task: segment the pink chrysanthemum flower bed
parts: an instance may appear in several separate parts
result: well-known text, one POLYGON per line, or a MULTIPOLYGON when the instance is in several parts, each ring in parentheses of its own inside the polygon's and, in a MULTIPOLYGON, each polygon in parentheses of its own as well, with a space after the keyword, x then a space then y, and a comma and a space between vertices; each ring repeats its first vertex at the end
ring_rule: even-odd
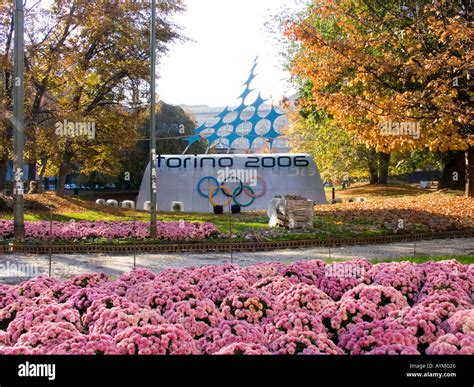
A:
POLYGON ((340 336, 339 342, 339 346, 349 353, 358 355, 363 354, 369 354, 386 347, 391 346, 398 345, 407 352, 416 352, 417 342, 413 329, 405 328, 399 321, 389 318, 381 320, 375 320, 371 322, 363 322, 351 325, 345 333, 340 336))
POLYGON ((81 275, 64 281, 40 277, 15 285, 0 285, 0 354, 125 355, 173 355, 206 354, 210 355, 265 354, 295 355, 338 354, 366 354, 370 355, 397 354, 474 354, 473 265, 463 265, 453 261, 431 262, 420 265, 404 262, 374 265, 364 259, 331 266, 320 260, 295 262, 288 265, 281 263, 263 263, 243 268, 235 265, 205 266, 199 268, 167 269, 158 274, 146 269, 135 269, 112 281, 104 272, 81 275))
MULTIPOLYGON (((149 237, 149 223, 142 221, 96 221, 60 222, 56 221, 52 222, 52 234, 50 222, 46 221, 40 221, 36 222, 25 222, 25 238, 31 240, 46 240, 53 239, 62 240, 85 239, 96 239, 100 238, 113 239, 119 239, 131 238, 144 239, 149 237)), ((218 229, 213 224, 207 223, 195 223, 184 221, 179 222, 157 222, 157 235, 158 239, 171 240, 180 240, 203 239, 219 235, 218 229)), ((0 236, 4 238, 12 238, 14 229, 13 220, 0 220, 0 236)))

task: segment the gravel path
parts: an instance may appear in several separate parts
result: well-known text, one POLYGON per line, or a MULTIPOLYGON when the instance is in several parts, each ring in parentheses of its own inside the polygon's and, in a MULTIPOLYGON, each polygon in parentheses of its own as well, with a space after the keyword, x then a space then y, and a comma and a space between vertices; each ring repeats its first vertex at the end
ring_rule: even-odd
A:
MULTIPOLYGON (((393 259, 415 255, 445 256, 454 255, 471 255, 474 259, 474 238, 464 238, 460 239, 448 239, 413 242, 341 247, 333 248, 319 247, 306 249, 282 250, 266 252, 236 253, 232 255, 228 253, 188 254, 142 254, 135 257, 137 266, 149 268, 156 272, 169 268, 178 268, 211 264, 233 263, 244 266, 267 261, 275 261, 288 262, 306 259, 354 259, 358 258, 393 259)), ((52 260, 52 276, 60 278, 66 278, 80 274, 100 271, 112 276, 117 276, 132 269, 134 265, 134 255, 81 254, 83 255, 53 255, 52 260)), ((37 255, 0 255, 0 283, 16 283, 36 275, 48 275, 49 269, 49 257, 37 255), (28 272, 22 265, 29 265, 28 268, 38 271, 28 272)))

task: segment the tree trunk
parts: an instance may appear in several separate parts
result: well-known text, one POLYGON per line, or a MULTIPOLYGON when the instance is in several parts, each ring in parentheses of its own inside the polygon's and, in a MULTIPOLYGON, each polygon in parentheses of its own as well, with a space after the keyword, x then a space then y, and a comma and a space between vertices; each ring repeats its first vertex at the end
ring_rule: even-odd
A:
POLYGON ((466 190, 466 157, 464 152, 458 152, 450 151, 447 155, 447 159, 445 163, 442 175, 438 183, 438 189, 466 190))
POLYGON ((388 182, 389 167, 391 155, 390 153, 379 153, 379 179, 378 183, 381 184, 387 184, 388 182))
POLYGON ((42 193, 43 191, 43 186, 44 176, 46 169, 47 164, 47 160, 44 160, 39 171, 38 178, 38 193, 42 193))
POLYGON ((465 181, 466 179, 465 193, 467 197, 474 197, 474 147, 470 146, 467 151, 466 149, 465 156, 466 169, 465 170, 466 176, 465 181))
POLYGON ((38 178, 38 183, 37 190, 38 194, 39 194, 43 193, 44 189, 43 184, 43 176, 39 175, 38 178))
POLYGON ((35 162, 29 163, 28 164, 28 182, 37 180, 36 179, 36 163, 35 162))
POLYGON ((8 164, 8 159, 5 158, 0 160, 0 189, 5 189, 7 188, 6 181, 6 176, 8 164))
POLYGON ((67 171, 66 170, 63 166, 63 164, 61 164, 57 178, 56 193, 56 195, 61 197, 64 196, 65 184, 67 175, 67 171))
POLYGON ((370 184, 377 184, 379 180, 377 164, 377 160, 376 156, 377 156, 375 149, 372 148, 368 150, 368 164, 369 178, 370 184))
MULTIPOLYGON (((8 152, 12 131, 11 126, 7 126, 4 130, 2 137, 0 140, 1 142, 0 147, 1 151, 0 156, 1 157, 0 162, 0 189, 6 189, 10 187, 6 183, 6 177, 8 169, 8 165, 9 157, 8 152)), ((0 125, 2 125, 2 122, 0 122, 0 125)))
POLYGON ((58 174, 57 178, 57 182, 56 191, 57 196, 64 196, 65 185, 67 176, 70 171, 70 164, 72 157, 72 153, 66 149, 65 153, 64 154, 63 159, 60 165, 58 174))

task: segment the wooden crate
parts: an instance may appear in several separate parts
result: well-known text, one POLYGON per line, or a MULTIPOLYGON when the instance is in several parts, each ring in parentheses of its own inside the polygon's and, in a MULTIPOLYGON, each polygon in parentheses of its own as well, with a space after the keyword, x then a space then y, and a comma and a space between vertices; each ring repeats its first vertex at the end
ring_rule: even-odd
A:
POLYGON ((313 202, 309 200, 300 198, 292 199, 294 198, 285 198, 284 205, 283 209, 277 209, 277 225, 282 227, 289 228, 301 228, 312 227, 313 223, 313 202))

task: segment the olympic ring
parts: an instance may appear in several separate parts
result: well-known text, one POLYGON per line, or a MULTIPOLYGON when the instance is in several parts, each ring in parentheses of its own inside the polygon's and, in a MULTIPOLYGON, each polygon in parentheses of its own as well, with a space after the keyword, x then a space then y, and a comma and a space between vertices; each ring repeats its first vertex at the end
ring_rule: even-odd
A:
MULTIPOLYGON (((237 178, 230 178, 235 180, 237 181, 231 181, 232 184, 234 182, 239 184, 238 190, 239 188, 238 194, 237 192, 236 196, 239 196, 242 192, 244 188, 244 186, 241 180, 237 178)), ((221 183, 221 187, 224 186, 225 183, 226 185, 228 178, 221 183)), ((224 195, 232 198, 233 194, 229 195, 223 190, 224 195)))
MULTIPOLYGON (((247 207, 251 206, 254 203, 255 199, 254 197, 251 197, 251 200, 247 203, 244 204, 237 201, 236 196, 237 188, 233 193, 232 198, 235 204, 239 205, 244 208, 247 207)), ((251 190, 249 191, 253 194, 255 194, 255 191, 249 186, 245 186, 246 189, 251 190)))
POLYGON ((230 203, 232 199, 232 195, 223 203, 222 204, 218 204, 214 201, 213 197, 215 193, 217 190, 222 189, 223 192, 227 191, 228 194, 231 194, 231 192, 228 187, 227 187, 223 185, 219 187, 219 186, 213 188, 209 193, 208 197, 210 202, 214 207, 219 205, 225 207, 223 206, 227 206, 230 203))
POLYGON ((213 196, 216 196, 218 193, 220 189, 220 185, 218 181, 215 177, 211 176, 206 176, 202 178, 201 178, 198 183, 197 186, 198 193, 203 197, 208 198, 209 194, 206 194, 202 192, 201 187, 202 182, 207 179, 214 181, 216 183, 216 187, 215 187, 213 196))
POLYGON ((205 176, 198 181, 197 189, 200 196, 208 198, 210 202, 213 206, 228 206, 232 200, 237 205, 243 208, 251 206, 257 198, 264 196, 267 191, 267 186, 265 180, 260 177, 256 179, 260 181, 261 189, 260 193, 256 193, 255 189, 250 186, 246 185, 239 179, 235 178, 227 179, 221 183, 213 176, 205 176), (216 185, 207 194, 202 191, 202 183, 206 180, 212 180, 216 185), (220 191, 228 198, 221 204, 217 204, 214 199, 220 191), (246 203, 240 203, 236 198, 242 194, 244 191, 246 195, 252 199, 246 203), (224 184, 231 182, 238 182, 239 186, 233 190, 224 184), (233 181, 227 181, 229 180, 235 180, 233 181))
POLYGON ((261 177, 257 177, 258 178, 256 179, 260 181, 262 186, 262 190, 260 193, 256 194, 248 191, 251 191, 247 188, 251 188, 249 186, 245 186, 244 188, 246 192, 245 193, 250 197, 255 199, 264 196, 267 190, 267 186, 265 180, 261 177))

